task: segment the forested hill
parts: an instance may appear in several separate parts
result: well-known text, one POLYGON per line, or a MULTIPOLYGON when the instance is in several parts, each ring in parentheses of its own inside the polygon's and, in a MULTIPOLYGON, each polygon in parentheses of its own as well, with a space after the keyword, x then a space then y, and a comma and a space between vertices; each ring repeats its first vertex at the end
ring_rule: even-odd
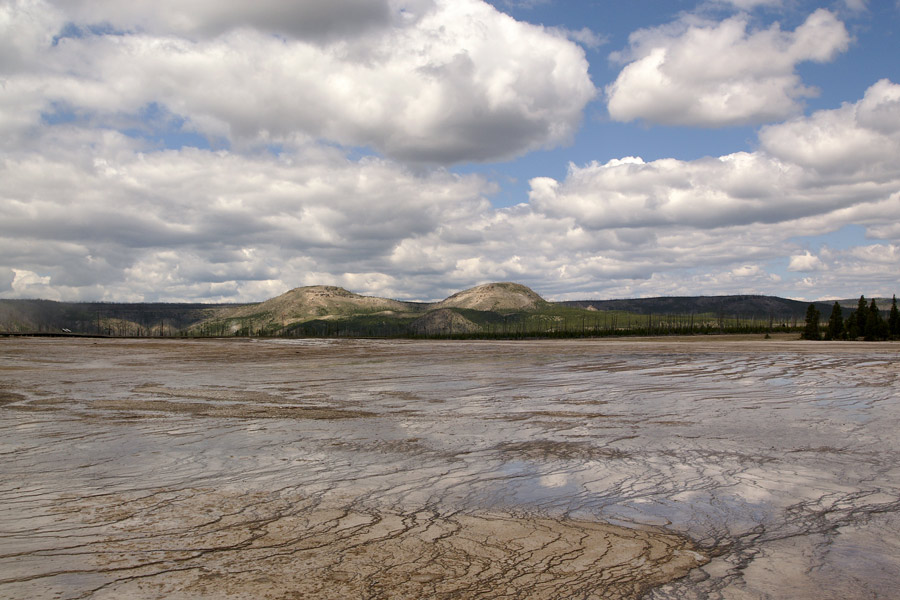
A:
MULTIPOLYGON (((419 303, 364 296, 333 286, 308 286, 294 289, 264 302, 245 304, 59 302, 44 300, 0 300, 0 333, 87 334, 117 336, 241 336, 245 335, 316 336, 405 336, 471 334, 508 335, 550 335, 646 329, 656 331, 683 327, 721 330, 737 327, 795 327, 804 321, 809 302, 759 295, 675 297, 549 302, 524 285, 508 282, 482 284, 435 303, 419 303)), ((833 301, 815 303, 823 321, 830 315, 833 301)), ((857 306, 857 300, 840 300, 846 318, 857 306)), ((877 300, 879 308, 886 311, 891 301, 877 300)))
POLYGON ((0 331, 59 331, 67 329, 78 332, 118 335, 129 335, 168 334, 209 317, 222 309, 233 309, 243 305, 233 304, 178 303, 120 303, 98 302, 60 302, 48 300, 28 300, 0 299, 0 331), (127 333, 122 329, 126 323, 129 329, 127 333))
MULTIPOLYGON (((728 316, 791 318, 803 318, 810 303, 801 301, 770 296, 754 295, 733 295, 731 296, 682 296, 628 299, 564 301, 557 303, 567 307, 611 311, 623 311, 638 314, 720 314, 728 316)), ((814 302, 819 312, 825 315, 829 315, 834 302, 814 302)), ((855 308, 856 304, 842 301, 842 307, 848 309, 855 308)))

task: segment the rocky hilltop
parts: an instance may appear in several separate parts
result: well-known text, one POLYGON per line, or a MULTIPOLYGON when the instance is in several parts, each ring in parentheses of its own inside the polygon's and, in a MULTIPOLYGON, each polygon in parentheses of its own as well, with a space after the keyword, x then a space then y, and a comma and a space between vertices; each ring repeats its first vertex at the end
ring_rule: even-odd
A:
POLYGON ((510 311, 533 310, 549 305, 544 299, 528 287, 520 284, 509 282, 499 282, 480 285, 457 293, 436 304, 434 308, 460 308, 484 311, 510 311))
POLYGON ((272 319, 289 323, 315 318, 332 318, 363 313, 375 313, 383 311, 408 312, 417 308, 415 304, 384 298, 365 296, 351 292, 343 288, 334 286, 308 286, 293 289, 281 295, 258 304, 244 306, 219 316, 235 318, 249 317, 263 313, 272 319))

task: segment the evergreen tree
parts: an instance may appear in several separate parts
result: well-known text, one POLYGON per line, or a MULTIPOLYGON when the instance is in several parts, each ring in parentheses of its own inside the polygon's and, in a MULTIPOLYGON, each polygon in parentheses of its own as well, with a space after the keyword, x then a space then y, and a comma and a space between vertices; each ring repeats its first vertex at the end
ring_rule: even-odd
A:
POLYGON ((874 298, 871 303, 866 313, 866 323, 864 331, 865 340, 872 341, 884 339, 886 327, 874 298))
POLYGON ((844 321, 844 333, 843 338, 846 340, 855 340, 859 335, 859 331, 856 327, 856 310, 850 311, 850 315, 844 321))
POLYGON ((820 314, 815 305, 811 303, 808 308, 806 316, 806 322, 801 338, 808 340, 820 340, 819 326, 820 314))
POLYGON ((844 339, 855 340, 860 336, 860 331, 858 327, 858 311, 852 311, 844 323, 844 333, 843 335, 844 339))
POLYGON ((890 336, 896 338, 900 337, 900 311, 898 311, 896 295, 894 295, 888 323, 890 336))
POLYGON ((844 324, 842 316, 842 310, 838 302, 835 302, 832 309, 825 335, 825 340, 833 340, 840 339, 843 334, 844 324))
POLYGON ((868 312, 867 303, 865 297, 861 294, 856 311, 857 336, 864 335, 868 312))

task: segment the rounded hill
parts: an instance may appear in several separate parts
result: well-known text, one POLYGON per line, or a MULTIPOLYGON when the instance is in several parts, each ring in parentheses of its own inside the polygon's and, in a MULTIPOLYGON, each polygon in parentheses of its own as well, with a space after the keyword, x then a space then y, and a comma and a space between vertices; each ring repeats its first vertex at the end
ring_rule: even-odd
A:
POLYGON ((261 303, 241 308, 228 314, 229 318, 247 317, 266 313, 271 320, 282 320, 286 323, 313 318, 325 318, 383 311, 404 311, 409 310, 408 304, 400 301, 359 295, 340 287, 319 285, 295 288, 281 295, 261 303))
POLYGON ((542 297, 526 286, 510 282, 497 282, 484 284, 459 292, 436 304, 434 308, 459 308, 483 311, 502 311, 507 310, 514 311, 538 309, 548 304, 542 297))

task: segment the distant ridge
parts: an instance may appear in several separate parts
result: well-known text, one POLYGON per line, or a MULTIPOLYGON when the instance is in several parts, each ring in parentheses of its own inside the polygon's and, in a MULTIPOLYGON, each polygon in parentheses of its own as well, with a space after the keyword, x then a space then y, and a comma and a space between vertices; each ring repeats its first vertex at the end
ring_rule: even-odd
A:
MULTIPOLYGON (((59 302, 44 300, 0 300, 0 333, 83 334, 130 337, 215 336, 342 336, 533 335, 603 332, 608 334, 625 329, 650 331, 704 328, 705 332, 723 331, 729 327, 791 328, 803 321, 809 302, 762 295, 691 296, 550 302, 525 285, 512 282, 492 282, 458 292, 437 303, 409 302, 357 294, 337 286, 315 285, 295 288, 263 302, 246 304, 59 302)), ((829 315, 834 301, 814 302, 824 320, 829 315)), ((845 317, 856 308, 857 299, 840 301, 845 317)), ((890 300, 876 299, 883 312, 890 306, 890 300)))
MULTIPOLYGON (((752 315, 803 316, 810 302, 760 295, 730 295, 728 296, 680 296, 628 299, 563 301, 559 305, 588 309, 592 307, 597 310, 615 310, 631 312, 639 314, 674 314, 705 313, 719 313, 752 315)), ((819 301, 814 303, 827 317, 834 301, 819 301)), ((855 308, 855 301, 852 306, 841 301, 841 306, 845 309, 855 308)))

